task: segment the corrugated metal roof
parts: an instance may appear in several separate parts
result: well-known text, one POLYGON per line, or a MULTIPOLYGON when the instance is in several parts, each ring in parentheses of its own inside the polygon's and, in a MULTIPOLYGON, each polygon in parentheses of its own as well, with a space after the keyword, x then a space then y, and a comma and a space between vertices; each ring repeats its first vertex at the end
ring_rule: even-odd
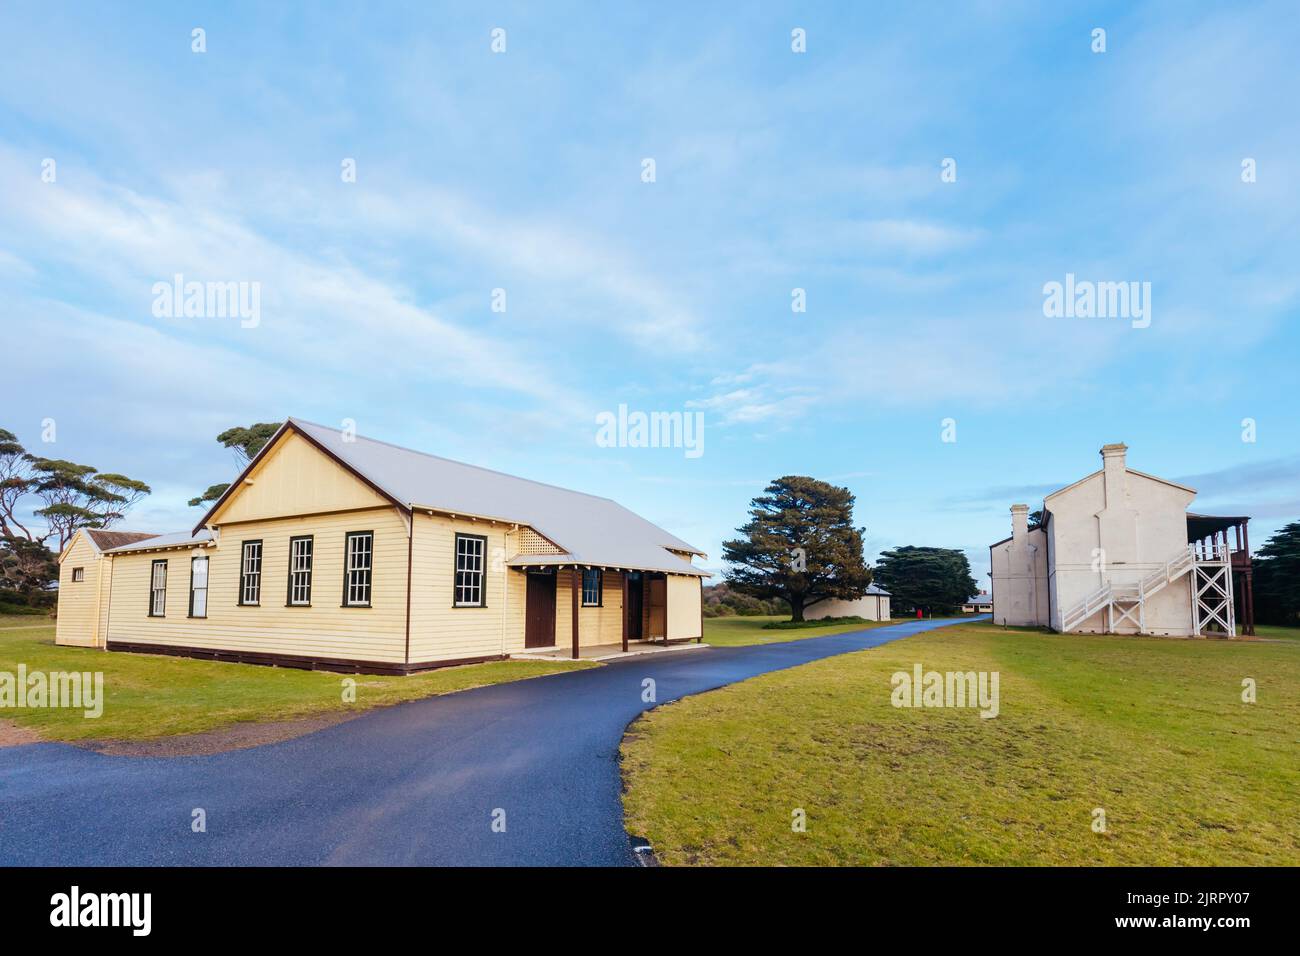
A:
POLYGON ((212 533, 206 529, 195 533, 184 531, 150 536, 144 539, 110 549, 105 553, 122 553, 201 544, 212 540, 212 533))
POLYGON ((869 585, 864 595, 865 596, 890 596, 890 592, 884 590, 873 583, 874 584, 869 585))
MULTIPOLYGON (((613 500, 521 478, 386 443, 291 417, 286 423, 359 474, 392 499, 410 507, 529 525, 567 551, 565 562, 709 576, 707 572, 670 553, 668 548, 702 555, 702 551, 639 516, 613 500)), ((529 556, 528 564, 555 563, 556 556, 529 556)))

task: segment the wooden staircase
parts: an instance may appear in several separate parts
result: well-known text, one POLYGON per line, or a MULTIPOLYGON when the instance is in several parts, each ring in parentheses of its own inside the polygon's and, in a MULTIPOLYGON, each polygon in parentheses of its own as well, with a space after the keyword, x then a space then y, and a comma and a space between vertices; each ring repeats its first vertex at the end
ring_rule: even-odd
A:
POLYGON ((1193 573, 1192 602, 1194 630, 1198 637, 1206 626, 1219 625, 1230 635, 1234 634, 1230 558, 1226 548, 1217 546, 1212 553, 1199 553, 1192 544, 1161 567, 1134 584, 1116 585, 1107 583, 1063 612, 1061 631, 1070 632, 1098 613, 1106 612, 1106 633, 1113 633, 1115 628, 1127 621, 1137 627, 1139 633, 1146 633, 1145 606, 1147 601, 1170 584, 1188 574, 1193 573))

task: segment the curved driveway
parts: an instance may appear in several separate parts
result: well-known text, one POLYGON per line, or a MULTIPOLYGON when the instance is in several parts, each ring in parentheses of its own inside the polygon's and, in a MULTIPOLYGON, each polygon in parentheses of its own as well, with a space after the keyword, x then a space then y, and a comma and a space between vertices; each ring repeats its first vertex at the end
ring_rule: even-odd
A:
POLYGON ((470 690, 381 709, 306 736, 263 747, 203 757, 151 758, 107 756, 60 743, 0 749, 0 865, 405 865, 620 865, 634 862, 623 826, 618 753, 625 726, 651 705, 642 701, 642 680, 654 678, 659 703, 837 654, 869 648, 954 621, 915 621, 876 629, 768 645, 643 655, 596 668, 470 690), (193 809, 206 811, 206 833, 191 832, 193 809), (493 813, 504 809, 505 832, 493 831, 493 813))

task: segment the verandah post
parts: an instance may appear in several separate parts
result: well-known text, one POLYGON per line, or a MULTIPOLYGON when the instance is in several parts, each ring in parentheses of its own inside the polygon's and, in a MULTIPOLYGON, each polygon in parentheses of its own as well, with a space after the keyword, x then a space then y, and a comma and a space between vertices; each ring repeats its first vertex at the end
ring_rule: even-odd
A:
POLYGON ((579 567, 575 565, 572 571, 571 587, 572 595, 572 658, 576 660, 580 658, 579 633, 579 616, 580 604, 581 572, 579 567))

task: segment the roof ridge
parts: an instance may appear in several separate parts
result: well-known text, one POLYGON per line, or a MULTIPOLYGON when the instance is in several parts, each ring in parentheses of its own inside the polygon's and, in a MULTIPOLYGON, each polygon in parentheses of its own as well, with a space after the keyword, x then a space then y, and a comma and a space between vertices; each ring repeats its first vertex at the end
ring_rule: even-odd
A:
MULTIPOLYGON (((572 494, 609 502, 627 509, 614 499, 516 475, 478 465, 441 456, 363 435, 356 436, 368 442, 428 458, 523 482, 572 494)), ((341 430, 330 426, 290 416, 287 421, 323 429, 338 434, 342 434, 341 430)))

